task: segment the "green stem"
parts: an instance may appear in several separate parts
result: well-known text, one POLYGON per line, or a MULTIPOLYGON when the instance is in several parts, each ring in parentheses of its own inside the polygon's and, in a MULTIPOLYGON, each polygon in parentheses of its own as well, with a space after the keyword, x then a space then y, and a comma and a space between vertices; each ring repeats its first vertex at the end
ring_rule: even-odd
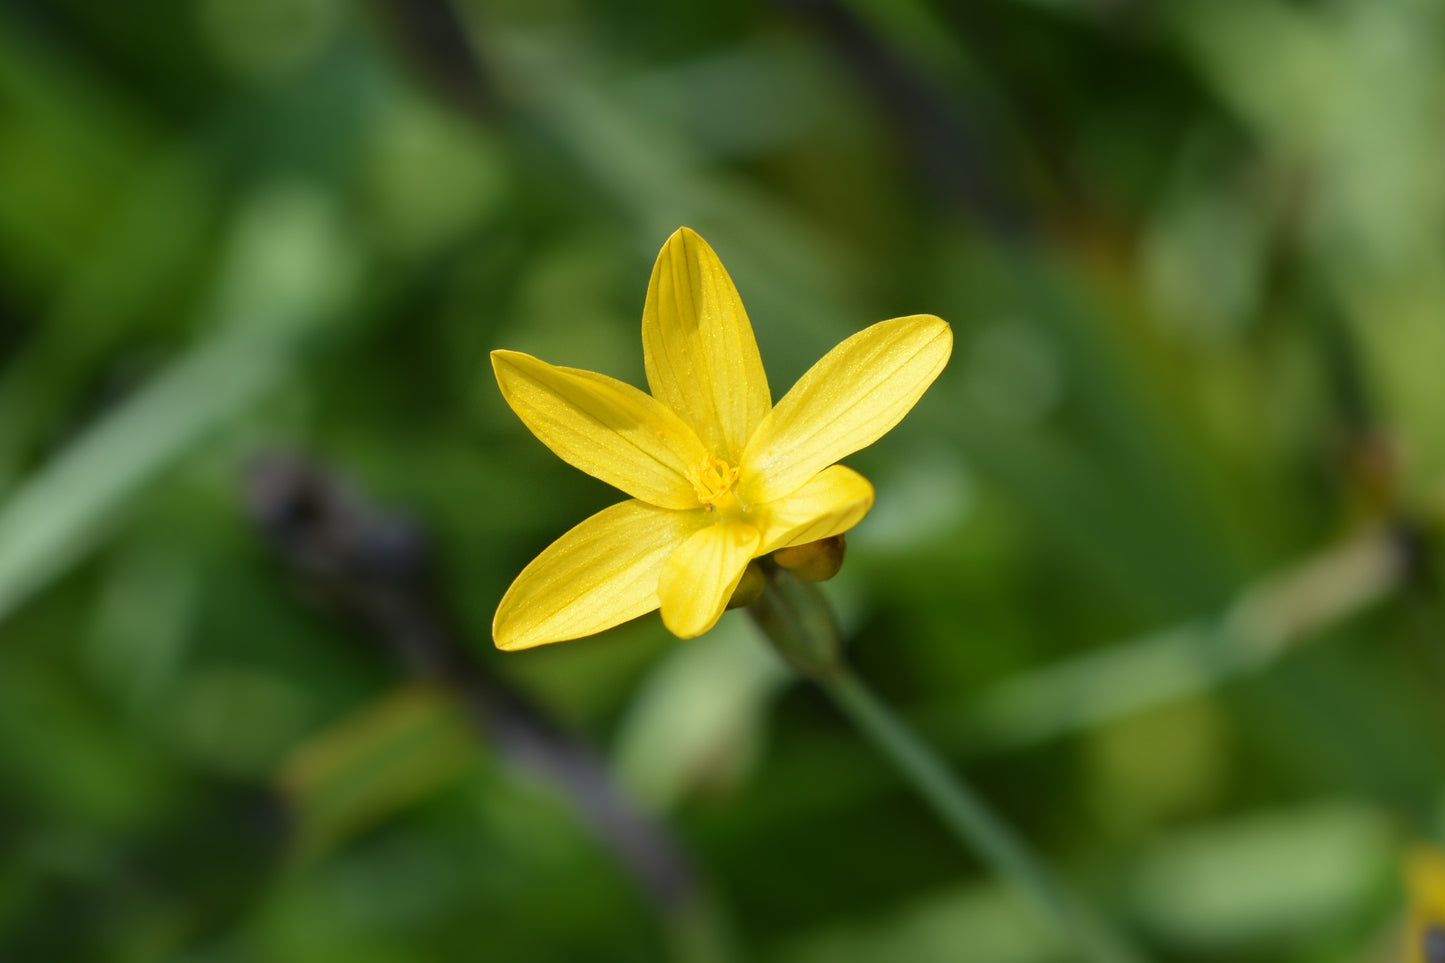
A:
POLYGON ((1049 918, 1082 959, 1120 963, 1137 958, 1099 930, 1072 901, 1047 867, 959 776, 950 770, 853 672, 845 668, 816 681, 886 757, 890 759, 963 845, 976 851, 1001 876, 1011 881, 1042 914, 1049 918))
POLYGON ((1106 963, 1134 963, 1140 958, 1070 897, 1047 866, 932 749, 919 739, 843 662, 837 628, 825 599, 815 586, 801 582, 786 571, 765 562, 767 586, 748 611, 781 655, 803 674, 813 679, 898 769, 965 847, 976 852, 1001 876, 1010 881, 1055 926, 1077 959, 1106 963))

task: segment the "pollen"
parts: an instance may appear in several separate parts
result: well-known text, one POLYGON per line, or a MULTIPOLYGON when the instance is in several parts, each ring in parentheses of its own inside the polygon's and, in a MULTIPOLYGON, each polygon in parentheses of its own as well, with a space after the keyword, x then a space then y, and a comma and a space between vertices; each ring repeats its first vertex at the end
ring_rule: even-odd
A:
POLYGON ((731 495, 733 487, 738 477, 738 469, 719 459, 709 456, 706 461, 694 468, 691 479, 698 496, 700 504, 715 508, 719 502, 731 495))

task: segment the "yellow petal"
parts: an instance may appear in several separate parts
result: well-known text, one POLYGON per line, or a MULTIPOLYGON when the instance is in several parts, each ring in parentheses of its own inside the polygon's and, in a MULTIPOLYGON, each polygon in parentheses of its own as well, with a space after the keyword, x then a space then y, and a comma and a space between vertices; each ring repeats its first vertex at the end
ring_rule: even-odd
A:
POLYGON ((769 502, 792 493, 821 470, 878 439, 900 421, 944 368, 952 349, 952 330, 941 319, 926 314, 879 322, 839 344, 806 373, 760 424, 741 458, 738 495, 746 504, 769 502))
POLYGON ((663 622, 670 631, 681 638, 691 638, 702 634, 711 628, 722 614, 748 563, 754 557, 761 538, 758 529, 748 524, 730 521, 720 521, 697 531, 676 547, 663 566, 658 586, 658 594, 663 622))
POLYGON ((504 595, 493 620, 493 636, 498 649, 517 650, 594 634, 658 608, 658 582, 665 560, 699 526, 710 525, 715 517, 704 511, 670 511, 632 500, 609 507, 585 520, 555 541, 524 569, 504 595))
POLYGON ((520 352, 498 350, 491 353, 494 370, 505 400, 537 438, 567 463, 650 504, 673 509, 697 509, 698 495, 689 478, 689 471, 707 460, 708 453, 694 432, 660 402, 628 384, 585 370, 553 366, 520 352))
POLYGON ((679 414, 711 451, 734 465, 751 435, 768 411, 772 401, 754 335, 736 288, 711 247, 693 231, 682 227, 669 238, 657 258, 646 296, 642 326, 645 367, 651 394, 679 414))
POLYGON ((843 533, 855 526, 870 510, 874 501, 874 489, 870 482, 860 474, 842 465, 835 465, 825 469, 792 494, 767 504, 755 506, 750 513, 760 516, 763 536, 758 554, 766 554, 775 550, 819 540, 843 533))

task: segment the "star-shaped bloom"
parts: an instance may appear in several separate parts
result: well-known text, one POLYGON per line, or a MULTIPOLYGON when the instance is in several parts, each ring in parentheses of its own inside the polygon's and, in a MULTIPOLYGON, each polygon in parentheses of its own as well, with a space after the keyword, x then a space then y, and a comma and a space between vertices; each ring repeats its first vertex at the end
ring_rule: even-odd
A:
POLYGON ((666 628, 683 639, 698 636, 715 625, 752 559, 845 532, 859 522, 873 505, 874 489, 862 475, 835 462, 877 440, 901 420, 940 373, 952 350, 952 330, 939 318, 922 314, 880 322, 845 340, 826 355, 774 407, 752 329, 734 284, 710 246, 685 227, 672 235, 660 252, 647 291, 642 324, 645 369, 651 393, 591 371, 554 366, 518 351, 494 350, 491 359, 504 398, 533 434, 562 459, 632 497, 591 516, 562 536, 524 569, 505 594, 494 617, 493 634, 499 649, 514 650, 591 635, 659 608, 666 628))

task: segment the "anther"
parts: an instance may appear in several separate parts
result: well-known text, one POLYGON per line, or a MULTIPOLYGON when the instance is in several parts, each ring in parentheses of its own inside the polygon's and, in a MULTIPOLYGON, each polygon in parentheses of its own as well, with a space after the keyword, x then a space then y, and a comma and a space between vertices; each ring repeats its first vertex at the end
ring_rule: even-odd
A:
POLYGON ((692 480, 700 502, 710 507, 730 493, 738 475, 738 470, 725 462, 710 456, 706 461, 694 469, 692 480))

